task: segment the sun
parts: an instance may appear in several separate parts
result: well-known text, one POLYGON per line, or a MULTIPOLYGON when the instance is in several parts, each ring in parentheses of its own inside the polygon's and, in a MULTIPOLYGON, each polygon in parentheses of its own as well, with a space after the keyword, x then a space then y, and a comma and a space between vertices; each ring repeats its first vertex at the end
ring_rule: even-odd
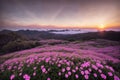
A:
POLYGON ((105 25, 104 24, 100 24, 98 27, 99 32, 100 31, 104 31, 105 29, 105 25))
POLYGON ((104 24, 100 24, 99 28, 101 29, 105 28, 105 25, 104 24))

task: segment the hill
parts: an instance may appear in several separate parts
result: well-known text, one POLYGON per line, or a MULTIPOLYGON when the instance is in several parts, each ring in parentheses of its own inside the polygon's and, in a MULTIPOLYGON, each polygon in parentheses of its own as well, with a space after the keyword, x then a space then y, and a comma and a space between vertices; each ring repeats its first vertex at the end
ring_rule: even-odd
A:
POLYGON ((0 79, 5 80, 11 80, 9 79, 16 80, 36 80, 40 79, 49 80, 82 80, 104 80, 102 79, 109 80, 119 80, 120 78, 120 52, 119 54, 120 46, 119 42, 115 41, 105 40, 101 39, 82 41, 74 41, 70 42, 70 41, 59 40, 55 40, 51 39, 53 40, 42 40, 39 42, 45 44, 41 46, 40 46, 30 49, 23 50, 10 53, 3 55, 0 56, 0 79))
POLYGON ((11 52, 17 51, 25 49, 27 49, 42 45, 43 44, 38 41, 52 39, 60 40, 73 41, 84 41, 98 39, 103 39, 116 41, 120 41, 120 36, 119 38, 120 32, 112 31, 96 32, 81 33, 77 34, 55 34, 50 32, 52 31, 44 31, 28 30, 21 30, 17 31, 3 30, 4 31, 0 31, 0 45, 1 51, 0 49, 1 54, 11 52))

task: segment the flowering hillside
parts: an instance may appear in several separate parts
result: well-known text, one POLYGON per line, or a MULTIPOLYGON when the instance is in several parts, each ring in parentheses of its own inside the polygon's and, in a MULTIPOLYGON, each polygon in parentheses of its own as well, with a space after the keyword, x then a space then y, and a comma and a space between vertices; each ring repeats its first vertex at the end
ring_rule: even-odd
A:
MULTIPOLYGON (((54 40, 47 41, 49 44, 46 44, 42 46, 31 49, 20 51, 12 53, 6 55, 0 56, 0 80, 120 80, 120 70, 119 68, 120 66, 110 65, 113 64, 119 64, 120 62, 119 56, 120 56, 119 52, 120 46, 116 44, 117 45, 113 45, 110 41, 111 44, 108 45, 104 43, 105 45, 97 44, 100 43, 96 41, 81 42, 77 42, 55 41, 56 43, 57 44, 52 44, 50 43, 54 43, 54 40), (114 56, 115 53, 118 56, 114 56), (110 62, 111 64, 107 63, 110 62)), ((44 43, 46 43, 45 40, 44 43)))

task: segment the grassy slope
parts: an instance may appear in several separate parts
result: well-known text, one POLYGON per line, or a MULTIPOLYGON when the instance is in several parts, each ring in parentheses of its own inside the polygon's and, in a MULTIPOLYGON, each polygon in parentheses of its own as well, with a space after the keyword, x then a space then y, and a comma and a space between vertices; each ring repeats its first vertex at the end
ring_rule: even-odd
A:
MULTIPOLYGON (((44 58, 51 57, 59 58, 67 59, 73 62, 75 62, 74 66, 71 66, 72 68, 78 65, 79 62, 83 63, 84 61, 88 61, 90 58, 90 62, 92 62, 93 58, 95 61, 96 59, 102 62, 102 66, 103 65, 105 64, 103 63, 105 60, 106 64, 105 65, 108 65, 113 67, 115 71, 114 75, 119 75, 120 69, 119 61, 120 61, 118 57, 120 56, 120 54, 118 54, 120 46, 118 42, 105 40, 99 40, 85 41, 76 41, 72 42, 57 40, 48 40, 46 41, 44 40, 40 42, 45 44, 42 46, 31 49, 20 51, 12 53, 6 55, 0 56, 0 60, 2 64, 3 62, 7 64, 13 63, 17 61, 17 62, 21 61, 19 62, 25 61, 31 57, 35 58, 36 56, 39 57, 46 57, 44 58), (71 60, 71 57, 76 57, 75 60, 71 60), (98 52, 100 51, 106 51, 106 53, 98 52), (112 53, 116 54, 118 56, 114 56, 112 53), (111 45, 113 47, 111 48, 111 45), (107 52, 106 50, 107 47, 107 52), (113 49, 114 50, 110 50, 112 49, 113 49), (118 49, 118 53, 117 51, 118 49)), ((50 65, 52 69, 57 69, 55 70, 59 71, 58 66, 57 68, 58 63, 54 65, 51 65, 43 61, 44 62, 40 62, 39 65, 34 64, 30 65, 32 67, 27 68, 26 63, 24 66, 23 72, 22 76, 25 74, 25 73, 31 75, 29 76, 33 76, 32 72, 33 73, 34 73, 31 68, 33 68, 33 66, 38 66, 36 67, 42 66, 42 63, 46 68, 47 66, 50 67, 50 65)), ((5 70, 5 73, 0 75, 2 75, 3 75, 4 78, 6 74, 9 76, 6 76, 6 80, 11 76, 9 75, 15 74, 16 76, 20 73, 19 71, 17 72, 16 73, 5 70)), ((53 78, 49 76, 52 75, 51 73, 50 73, 46 75, 46 78, 44 74, 40 77, 34 77, 35 80, 37 80, 37 78, 47 79, 47 77, 53 78)), ((58 77, 58 75, 55 75, 53 80, 57 78, 60 80, 63 79, 67 79, 63 76, 66 75, 63 73, 61 78, 58 77)), ((72 75, 75 75, 68 78, 69 79, 76 79, 75 74, 72 75)), ((107 74, 106 71, 110 71, 105 68, 105 70, 103 70, 104 74, 108 75, 107 74)), ((91 74, 90 79, 97 79, 93 77, 94 76, 92 75, 91 74)), ((38 70, 37 74, 41 74, 42 72, 38 70)), ((66 64, 65 64, 61 66, 64 68, 66 64)), ((4 80, 2 77, 3 76, 0 76, 0 78, 2 78, 4 80)), ((83 79, 84 77, 84 76, 80 78, 83 79)), ((57 73, 53 73, 54 76, 54 74, 58 74, 57 73)), ((22 80, 22 77, 20 79, 18 80, 22 80)), ((99 77, 98 79, 100 80, 101 78, 99 77)), ((78 74, 78 73, 79 72, 75 73, 78 74)), ((18 77, 15 78, 18 79, 18 78, 18 77)), ((94 71, 93 69, 93 71, 92 74, 94 71)), ((53 59, 55 58, 51 58, 53 59)), ((93 62, 95 62, 94 60, 93 62)), ((97 74, 99 74, 98 72, 97 74)), ((78 76, 80 76, 79 74, 78 76)), ((92 66, 92 63, 91 64, 92 66)))

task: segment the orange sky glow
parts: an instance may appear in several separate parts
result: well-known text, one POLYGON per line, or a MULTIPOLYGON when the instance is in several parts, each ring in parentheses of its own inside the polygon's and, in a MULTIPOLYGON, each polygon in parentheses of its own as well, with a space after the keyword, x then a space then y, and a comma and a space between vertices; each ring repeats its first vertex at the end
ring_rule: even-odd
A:
POLYGON ((19 29, 25 28, 25 27, 29 29, 30 28, 98 28, 98 29, 104 25, 104 29, 111 28, 120 28, 120 13, 119 8, 120 0, 90 0, 92 1, 86 0, 50 0, 52 1, 46 0, 45 1, 39 0, 29 0, 31 1, 25 0, 10 0, 12 1, 6 0, 1 0, 0 5, 2 6, 0 9, 1 14, 0 15, 0 27, 3 28, 21 28, 19 29))

